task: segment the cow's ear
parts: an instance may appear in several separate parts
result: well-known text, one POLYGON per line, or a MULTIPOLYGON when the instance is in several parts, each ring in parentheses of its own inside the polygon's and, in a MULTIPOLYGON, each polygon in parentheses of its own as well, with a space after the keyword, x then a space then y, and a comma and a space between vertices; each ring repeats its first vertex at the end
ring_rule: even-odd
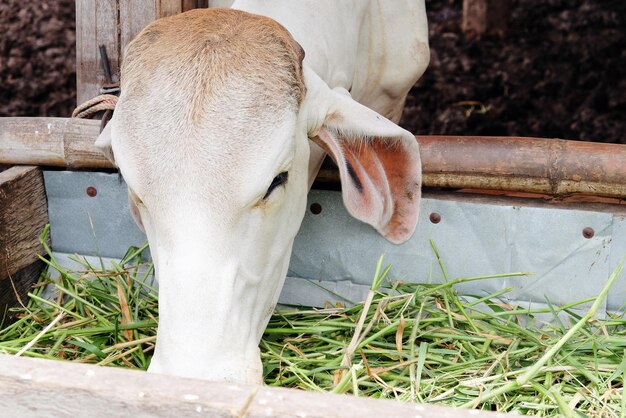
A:
POLYGON ((114 166, 116 166, 116 164, 111 144, 111 132, 113 121, 110 121, 105 127, 97 139, 95 143, 96 148, 97 148, 111 161, 114 166))
MULTIPOLYGON (((311 118, 313 123, 309 131, 309 137, 326 151, 336 163, 339 169, 344 203, 349 213, 356 218, 371 225, 391 242, 402 243, 411 237, 416 227, 421 191, 421 165, 417 141, 413 135, 377 113, 353 100, 347 91, 334 90, 313 85, 307 80, 308 95, 314 89, 313 96, 317 95, 316 105, 321 105, 326 114, 311 118)), ((320 78, 312 84, 321 82, 320 78)))

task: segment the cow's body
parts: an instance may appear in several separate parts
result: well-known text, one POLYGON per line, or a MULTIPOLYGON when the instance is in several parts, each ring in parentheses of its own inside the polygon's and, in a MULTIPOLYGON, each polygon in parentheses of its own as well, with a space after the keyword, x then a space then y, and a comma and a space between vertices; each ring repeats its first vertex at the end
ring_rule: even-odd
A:
POLYGON ((413 0, 395 0, 391 1, 373 0, 318 0, 300 1, 295 8, 293 0, 243 0, 235 2, 231 7, 270 17, 285 26, 306 52, 305 63, 332 88, 343 88, 350 92, 352 98, 397 123, 400 118, 407 93, 425 70, 429 60, 428 36, 424 2, 413 0))
MULTIPOLYGON (((400 119, 407 93, 425 70, 429 61, 428 29, 424 1, 408 0, 311 0, 300 2, 296 8, 292 0, 242 0, 215 2, 220 6, 230 5, 235 8, 270 17, 285 26, 306 52, 305 63, 331 87, 348 90, 353 99, 397 123, 400 119)), ((316 175, 325 155, 312 143, 311 177, 316 175)))
POLYGON ((429 62, 424 1, 325 0, 293 2, 285 0, 235 1, 232 7, 257 14, 217 9, 189 12, 150 24, 128 47, 122 69, 122 92, 113 119, 97 143, 103 148, 109 148, 126 181, 135 217, 148 236, 160 286, 158 344, 149 371, 210 379, 257 382, 261 377, 258 343, 279 295, 286 274, 293 241, 303 216, 308 188, 326 152, 339 164, 346 207, 356 217, 370 224, 391 241, 400 243, 412 235, 416 222, 421 180, 418 148, 413 136, 383 117, 357 103, 353 98, 397 122, 407 93, 429 62))

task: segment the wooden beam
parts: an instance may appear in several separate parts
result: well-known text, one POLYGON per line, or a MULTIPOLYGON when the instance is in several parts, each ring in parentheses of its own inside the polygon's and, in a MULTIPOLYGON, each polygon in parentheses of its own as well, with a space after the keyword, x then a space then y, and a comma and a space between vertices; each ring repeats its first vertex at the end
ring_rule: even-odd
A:
POLYGON ((0 173, 0 321, 3 316, 7 306, 16 306, 19 297, 24 298, 27 291, 37 278, 41 270, 41 264, 39 256, 44 254, 44 250, 40 242, 39 238, 48 221, 47 204, 43 176, 39 168, 28 166, 10 168, 0 173))
POLYGON ((0 355, 0 416, 9 417, 129 417, 133 418, 195 416, 201 417, 266 418, 304 417, 335 418, 361 417, 366 418, 390 417, 403 418, 465 418, 469 417, 486 418, 507 415, 430 405, 422 405, 341 395, 313 393, 299 390, 185 379, 136 371, 65 362, 0 355))

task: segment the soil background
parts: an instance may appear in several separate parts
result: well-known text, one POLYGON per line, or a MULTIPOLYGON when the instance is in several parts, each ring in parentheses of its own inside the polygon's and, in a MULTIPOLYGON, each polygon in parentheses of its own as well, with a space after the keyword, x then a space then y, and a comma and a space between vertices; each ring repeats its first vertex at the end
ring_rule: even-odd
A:
MULTIPOLYGON (((472 40, 461 32, 462 0, 427 0, 432 60, 427 71, 410 93, 401 125, 417 134, 450 135, 496 135, 550 137, 608 142, 626 143, 626 0, 511 0, 511 17, 505 37, 488 36, 472 40)), ((75 105, 75 8, 73 0, 46 0, 35 2, 16 0, 0 0, 0 116, 69 116, 75 105)))

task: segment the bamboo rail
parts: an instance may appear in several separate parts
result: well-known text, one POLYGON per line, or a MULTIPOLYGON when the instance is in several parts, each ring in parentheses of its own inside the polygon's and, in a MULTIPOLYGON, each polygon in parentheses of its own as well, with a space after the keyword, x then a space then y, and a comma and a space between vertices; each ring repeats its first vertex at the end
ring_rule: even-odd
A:
POLYGON ((424 184, 433 187, 491 189, 538 193, 560 196, 572 194, 583 194, 622 198, 626 197, 626 145, 548 139, 517 137, 431 137, 418 137, 421 146, 424 176, 424 184))
MULTIPOLYGON (((423 167, 423 184, 427 187, 482 189, 546 194, 552 196, 563 196, 578 194, 626 199, 626 145, 535 138, 513 137, 416 136, 420 144, 423 167)), ((61 118, 0 118, 0 164, 21 164, 75 168, 112 168, 111 164, 93 145, 99 133, 99 121, 61 118)), ((318 177, 321 182, 338 182, 337 170, 324 168, 318 177)))
MULTIPOLYGON (((522 137, 423 136, 415 136, 421 147, 423 175, 423 186, 430 187, 465 189, 492 190, 541 194, 557 197, 577 194, 622 199, 626 198, 626 145, 597 143, 578 141, 522 137)), ((325 165, 317 177, 324 183, 339 183, 338 171, 325 165)))
POLYGON ((18 165, 34 165, 73 168, 112 168, 112 163, 93 145, 100 132, 100 121, 96 120, 59 118, 33 117, 9 117, 0 119, 0 164, 18 165))

